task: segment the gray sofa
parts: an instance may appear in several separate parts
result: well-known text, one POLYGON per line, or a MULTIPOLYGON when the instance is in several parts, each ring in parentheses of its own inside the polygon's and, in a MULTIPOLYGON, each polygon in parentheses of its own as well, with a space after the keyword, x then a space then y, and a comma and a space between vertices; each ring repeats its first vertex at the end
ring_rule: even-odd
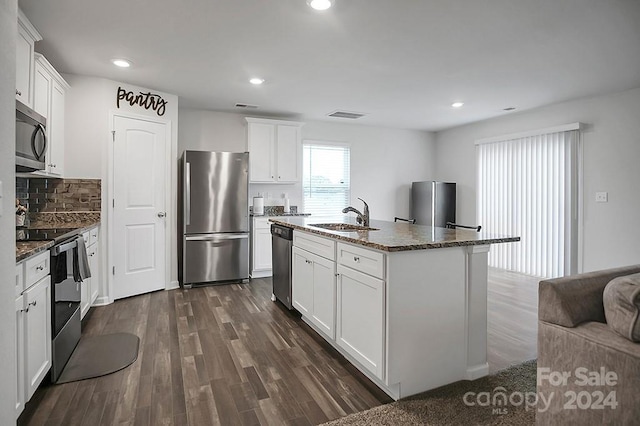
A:
POLYGON ((539 285, 538 374, 538 410, 536 417, 536 425, 640 425, 640 343, 636 343, 613 330, 606 322, 603 295, 605 287, 614 278, 640 273, 640 264, 629 267, 619 268, 542 281, 539 285))

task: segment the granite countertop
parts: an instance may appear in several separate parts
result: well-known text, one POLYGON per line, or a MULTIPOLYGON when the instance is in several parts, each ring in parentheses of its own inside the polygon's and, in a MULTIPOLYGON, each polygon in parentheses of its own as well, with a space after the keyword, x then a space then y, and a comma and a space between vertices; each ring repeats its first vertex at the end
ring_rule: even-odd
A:
POLYGON ((307 213, 276 213, 268 212, 270 213, 265 212, 265 214, 259 215, 251 213, 250 216, 253 217, 274 217, 285 216, 290 217, 288 216, 294 217, 307 216, 311 216, 311 214, 307 213))
POLYGON ((54 241, 34 241, 16 242, 16 263, 17 263, 27 258, 53 247, 54 241))
POLYGON ((364 231, 335 231, 316 227, 312 224, 329 223, 343 223, 356 224, 355 219, 344 216, 338 217, 294 217, 278 219, 270 219, 270 221, 290 228, 301 230, 343 241, 389 252, 430 249, 474 245, 482 245, 520 241, 520 237, 514 237, 495 235, 464 229, 451 229, 375 220, 371 220, 370 227, 379 229, 364 231))
MULTIPOLYGON (((53 240, 35 241, 16 241, 16 263, 50 248, 56 243, 56 239, 51 239, 53 240)), ((47 225, 45 224, 40 224, 36 227, 31 224, 30 229, 68 229, 70 234, 82 234, 100 225, 99 221, 92 223, 85 222, 67 222, 63 226, 52 224, 47 225)), ((66 238, 65 235, 57 238, 58 239, 66 238)))

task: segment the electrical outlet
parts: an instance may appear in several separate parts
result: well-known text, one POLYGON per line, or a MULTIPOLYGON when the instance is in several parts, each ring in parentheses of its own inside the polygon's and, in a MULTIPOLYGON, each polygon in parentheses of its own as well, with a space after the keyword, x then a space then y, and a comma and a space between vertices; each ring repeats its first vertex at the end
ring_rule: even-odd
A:
POLYGON ((608 202, 608 193, 606 192, 596 192, 595 201, 600 203, 604 203, 608 202))

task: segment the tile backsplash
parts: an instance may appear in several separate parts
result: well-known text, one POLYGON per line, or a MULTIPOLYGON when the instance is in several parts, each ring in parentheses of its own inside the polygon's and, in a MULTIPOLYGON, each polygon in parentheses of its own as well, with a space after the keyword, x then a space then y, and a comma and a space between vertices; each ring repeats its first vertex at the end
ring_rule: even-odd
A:
POLYGON ((28 178, 16 177, 16 196, 20 201, 20 203, 28 208, 29 213, 62 212, 101 212, 101 179, 66 179, 44 178, 28 178))

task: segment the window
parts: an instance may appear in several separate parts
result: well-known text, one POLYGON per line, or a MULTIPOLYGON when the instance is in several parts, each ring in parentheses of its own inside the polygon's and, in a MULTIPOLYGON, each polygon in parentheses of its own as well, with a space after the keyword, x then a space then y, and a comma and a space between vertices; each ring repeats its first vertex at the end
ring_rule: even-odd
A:
POLYGON ((350 149, 348 145, 313 141, 305 141, 303 145, 303 184, 304 212, 314 215, 335 215, 340 213, 342 209, 348 206, 350 202, 350 149))
POLYGON ((489 265, 495 267, 541 277, 559 277, 577 272, 579 173, 580 144, 579 123, 524 134, 486 140, 477 142, 478 178, 478 198, 477 213, 478 223, 490 234, 521 236, 521 242, 493 245, 489 254, 489 265))

